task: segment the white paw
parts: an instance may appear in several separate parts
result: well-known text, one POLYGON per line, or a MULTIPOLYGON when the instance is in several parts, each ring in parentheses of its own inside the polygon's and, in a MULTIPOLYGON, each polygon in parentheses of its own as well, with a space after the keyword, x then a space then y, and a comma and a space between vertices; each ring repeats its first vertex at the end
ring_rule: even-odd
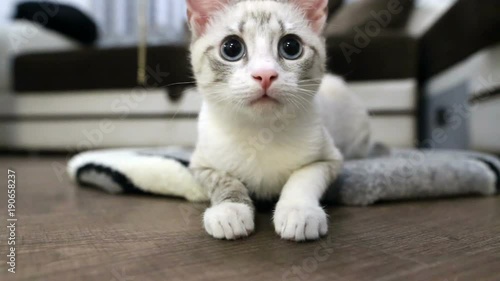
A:
POLYGON ((248 205, 241 203, 235 203, 227 202, 209 208, 205 211, 203 220, 205 229, 209 234, 216 238, 232 240, 248 236, 254 231, 254 219, 253 210, 248 205))
POLYGON ((284 239, 297 241, 314 240, 318 239, 322 236, 326 235, 328 231, 327 215, 321 207, 312 205, 311 206, 293 205, 282 205, 278 204, 274 214, 274 224, 276 232, 284 239))

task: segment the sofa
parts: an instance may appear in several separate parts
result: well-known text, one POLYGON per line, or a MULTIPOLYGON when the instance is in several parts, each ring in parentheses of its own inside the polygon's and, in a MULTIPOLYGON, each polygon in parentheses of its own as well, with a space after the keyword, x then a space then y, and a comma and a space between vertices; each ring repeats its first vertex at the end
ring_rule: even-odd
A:
MULTIPOLYGON (((196 118, 202 98, 189 88, 193 86, 188 60, 187 41, 183 44, 149 47, 147 61, 149 78, 147 88, 137 84, 137 49, 133 47, 102 48, 98 47, 72 47, 62 51, 39 53, 24 53, 16 56, 12 66, 12 89, 9 100, 3 105, 9 109, 0 115, 0 128, 9 130, 10 138, 0 141, 0 146, 8 149, 81 150, 98 147, 174 145, 193 146, 196 139, 196 118)), ((395 147, 438 146, 427 141, 436 130, 428 120, 445 119, 442 107, 432 105, 433 78, 463 62, 476 53, 499 44, 498 17, 492 16, 499 6, 496 0, 456 0, 437 9, 415 7, 417 0, 365 0, 342 5, 337 1, 331 1, 330 18, 325 30, 329 54, 328 65, 329 70, 344 77, 352 91, 366 103, 372 117, 372 132, 376 139, 395 147), (476 43, 453 52, 448 51, 459 42, 478 34, 474 39, 476 43), (467 32, 449 32, 463 29, 467 32), (470 21, 460 21, 464 16, 470 21), (451 41, 440 39, 449 37, 451 41)), ((483 148, 478 142, 468 142, 457 145, 439 141, 439 147, 458 147, 469 146, 483 148)), ((468 128, 461 136, 469 140, 471 131, 479 129, 468 128)))

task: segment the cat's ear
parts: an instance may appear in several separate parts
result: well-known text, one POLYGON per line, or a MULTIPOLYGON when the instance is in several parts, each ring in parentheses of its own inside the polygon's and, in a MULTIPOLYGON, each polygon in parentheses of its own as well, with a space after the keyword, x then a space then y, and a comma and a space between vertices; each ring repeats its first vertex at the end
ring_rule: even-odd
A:
POLYGON ((187 8, 188 22, 190 27, 195 34, 199 36, 199 35, 203 34, 210 19, 214 13, 223 8, 231 1, 229 0, 187 0, 187 8))
POLYGON ((296 5, 304 11, 307 18, 310 22, 312 27, 315 32, 320 33, 323 31, 324 26, 326 22, 328 11, 328 0, 292 0, 290 1, 296 5))

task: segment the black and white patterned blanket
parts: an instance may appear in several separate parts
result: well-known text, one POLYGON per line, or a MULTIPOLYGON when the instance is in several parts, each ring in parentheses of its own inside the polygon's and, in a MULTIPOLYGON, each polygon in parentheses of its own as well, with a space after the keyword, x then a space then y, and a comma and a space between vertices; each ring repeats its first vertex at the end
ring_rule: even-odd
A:
MULTIPOLYGON (((492 155, 463 151, 429 150, 393 150, 389 156, 369 159, 346 161, 340 177, 333 183, 324 196, 325 203, 365 206, 380 201, 448 197, 453 196, 476 195, 488 196, 497 194, 499 189, 500 165, 499 159, 492 155)), ((68 164, 68 173, 75 182, 82 186, 93 186, 111 193, 133 193, 137 192, 180 197, 196 202, 209 200, 202 189, 193 178, 188 168, 191 151, 186 149, 172 147, 158 148, 99 150, 82 153, 72 158, 68 164)))

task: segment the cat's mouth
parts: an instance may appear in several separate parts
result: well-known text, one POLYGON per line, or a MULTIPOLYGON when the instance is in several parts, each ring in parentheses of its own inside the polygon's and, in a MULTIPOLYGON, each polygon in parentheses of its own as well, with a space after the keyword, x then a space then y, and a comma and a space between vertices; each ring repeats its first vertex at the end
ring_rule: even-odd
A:
POLYGON ((278 100, 270 96, 266 93, 255 99, 250 102, 251 105, 264 104, 278 104, 279 102, 278 100))

